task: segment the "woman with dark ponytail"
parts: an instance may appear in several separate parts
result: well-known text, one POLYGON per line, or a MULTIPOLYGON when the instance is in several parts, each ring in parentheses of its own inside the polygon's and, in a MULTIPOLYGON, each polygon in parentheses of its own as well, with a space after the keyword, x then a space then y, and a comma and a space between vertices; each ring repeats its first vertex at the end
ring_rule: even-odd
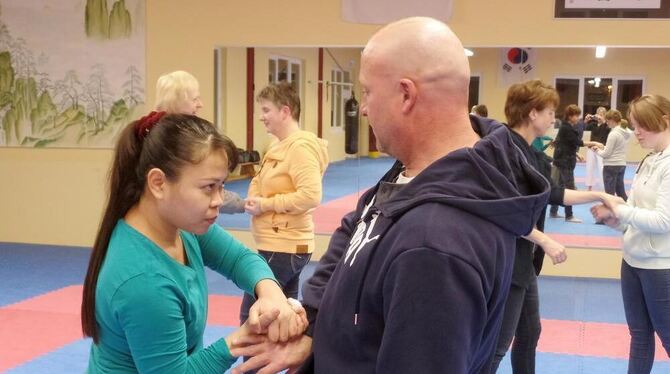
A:
POLYGON ((146 372, 167 373, 222 373, 236 360, 229 352, 235 342, 267 339, 284 341, 302 333, 306 325, 303 309, 289 304, 263 258, 250 251, 215 223, 222 200, 223 183, 236 164, 236 149, 232 141, 218 133, 212 124, 195 116, 153 112, 147 116, 130 124, 123 130, 117 143, 110 175, 108 200, 92 252, 84 286, 82 309, 83 333, 93 339, 88 371, 92 373, 104 372, 127 373, 146 372), (260 299, 253 309, 253 319, 229 335, 203 348, 203 334, 207 317, 207 284, 204 265, 233 280, 240 288, 260 299))

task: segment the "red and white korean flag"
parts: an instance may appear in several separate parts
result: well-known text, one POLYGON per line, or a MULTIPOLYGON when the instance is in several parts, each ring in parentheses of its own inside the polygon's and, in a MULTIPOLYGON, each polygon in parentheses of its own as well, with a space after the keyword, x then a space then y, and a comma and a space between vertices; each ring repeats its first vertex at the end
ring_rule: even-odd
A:
POLYGON ((536 65, 536 51, 532 48, 526 48, 515 47, 511 48, 502 48, 501 50, 499 66, 499 81, 502 86, 507 87, 513 84, 533 79, 535 75, 536 65))

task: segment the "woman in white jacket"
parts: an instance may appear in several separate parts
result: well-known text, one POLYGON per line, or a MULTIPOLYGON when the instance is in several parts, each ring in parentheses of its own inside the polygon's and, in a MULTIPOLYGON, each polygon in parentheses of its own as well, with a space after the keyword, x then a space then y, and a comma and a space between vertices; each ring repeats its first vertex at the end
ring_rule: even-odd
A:
POLYGON ((670 100, 659 95, 645 95, 630 103, 629 116, 634 132, 642 147, 653 150, 638 167, 627 204, 618 198, 612 197, 605 203, 613 209, 609 209, 602 205, 594 206, 591 211, 596 219, 602 219, 607 225, 623 230, 623 259, 621 269, 621 284, 625 313, 631 337, 628 373, 650 373, 653 364, 655 348, 654 331, 658 334, 666 351, 670 356, 670 100))
POLYGON ((618 110, 609 110, 605 115, 606 123, 610 130, 604 147, 596 147, 590 148, 600 157, 602 157, 604 166, 602 171, 605 191, 606 193, 618 196, 627 201, 627 195, 625 190, 624 177, 626 166, 626 159, 627 145, 633 132, 621 126, 622 116, 618 110))

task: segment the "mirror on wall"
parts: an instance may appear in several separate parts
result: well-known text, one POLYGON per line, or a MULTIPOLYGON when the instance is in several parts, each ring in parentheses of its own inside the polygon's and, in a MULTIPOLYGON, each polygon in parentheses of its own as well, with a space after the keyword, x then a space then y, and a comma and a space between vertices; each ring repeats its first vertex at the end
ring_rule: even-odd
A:
MULTIPOLYGON (((358 122, 356 147, 351 147, 346 131, 347 101, 353 97, 360 101, 360 89, 357 78, 359 74, 361 47, 287 47, 256 46, 252 47, 217 47, 216 72, 216 124, 242 148, 253 148, 263 153, 270 140, 262 123, 258 119, 260 110, 253 96, 269 83, 285 80, 291 83, 299 93, 302 105, 300 122, 303 129, 317 133, 329 142, 329 154, 331 161, 366 159, 371 153, 369 130, 365 117, 358 122)), ((561 97, 561 103, 557 111, 559 116, 562 108, 569 104, 577 104, 587 113, 602 105, 625 112, 628 101, 645 92, 670 92, 670 80, 663 62, 670 59, 670 48, 608 48, 605 58, 595 58, 595 48, 576 47, 572 48, 533 48, 532 64, 524 75, 525 79, 538 78, 555 86, 561 97)), ((469 48, 474 53, 469 58, 471 67, 470 104, 487 104, 490 117, 504 122, 504 103, 509 82, 502 78, 505 59, 504 48, 469 48)), ((629 147, 628 159, 632 162, 639 161, 647 152, 633 141, 629 147)), ((351 173, 369 174, 368 169, 353 167, 351 173)), ((548 232, 558 222, 547 220, 548 232)), ((578 188, 584 188, 582 181, 578 176, 578 188)), ((589 217, 584 216, 585 224, 591 225, 589 217)), ((557 129, 551 129, 549 135, 554 136, 557 129)), ((361 183, 360 189, 370 187, 361 183)))

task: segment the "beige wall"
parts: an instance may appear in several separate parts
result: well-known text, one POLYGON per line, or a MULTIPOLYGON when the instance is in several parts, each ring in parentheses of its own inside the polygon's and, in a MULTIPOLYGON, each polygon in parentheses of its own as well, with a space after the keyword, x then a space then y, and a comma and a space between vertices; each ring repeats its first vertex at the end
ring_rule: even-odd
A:
POLYGON ((111 160, 111 152, 107 150, 90 150, 36 149, 28 150, 12 148, 0 150, 0 227, 0 241, 83 246, 92 245, 100 217, 105 196, 104 183, 111 160))
MULTIPOLYGON (((379 26, 345 23, 340 18, 340 0, 287 0, 274 5, 226 0, 152 0, 146 2, 147 26, 147 60, 146 91, 149 106, 153 105, 154 83, 160 74, 179 69, 188 70, 200 80, 202 97, 205 104, 202 116, 214 121, 214 88, 213 50, 220 46, 361 46, 379 26)), ((0 241, 91 246, 104 202, 104 178, 111 156, 111 150, 51 149, 45 150, 1 148, 0 156, 0 241)), ((670 22, 664 21, 552 20, 554 0, 512 1, 469 0, 454 2, 453 19, 449 22, 467 47, 597 45, 666 46, 670 33, 670 22)), ((483 100, 494 103, 504 96, 499 88, 491 86, 496 83, 491 67, 482 62, 477 69, 487 73, 483 76, 483 100)), ((243 144, 245 138, 237 129, 240 123, 246 123, 240 112, 225 112, 225 128, 236 142, 243 144)), ((244 48, 226 53, 226 81, 242 83, 245 75, 238 74, 241 66, 228 64, 231 55, 244 56, 244 48)), ((650 81, 656 74, 648 73, 648 88, 668 91, 667 78, 650 81)), ((659 63, 663 59, 655 58, 628 58, 629 67, 637 69, 640 63, 659 63)), ((224 97, 226 107, 244 107, 244 99, 224 97)), ((339 149, 341 134, 328 134, 339 149)), ((305 123, 315 123, 315 114, 306 112, 305 123)), ((367 149, 367 136, 361 136, 362 151, 367 149)), ((313 99, 306 100, 306 107, 315 105, 313 99)), ((494 115, 502 111, 492 103, 494 115)), ((571 64, 577 72, 580 65, 571 64)), ((550 74, 542 67, 542 74, 550 74)))

